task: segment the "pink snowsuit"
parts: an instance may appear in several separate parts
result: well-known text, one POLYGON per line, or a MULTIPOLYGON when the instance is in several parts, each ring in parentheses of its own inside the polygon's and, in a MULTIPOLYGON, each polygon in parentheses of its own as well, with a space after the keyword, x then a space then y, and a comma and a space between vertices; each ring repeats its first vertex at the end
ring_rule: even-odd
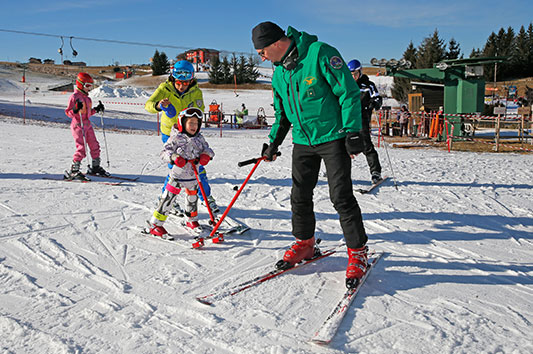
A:
POLYGON ((95 110, 92 107, 92 101, 90 97, 79 90, 75 89, 75 92, 70 96, 67 109, 65 111, 66 115, 72 119, 71 124, 71 131, 75 141, 76 147, 76 151, 73 156, 73 161, 78 162, 82 161, 86 156, 86 152, 84 140, 89 147, 92 159, 99 158, 100 156, 100 146, 96 138, 94 130, 89 119, 93 115, 95 114, 95 110), (83 102, 83 108, 78 113, 74 113, 73 109, 75 109, 77 100, 83 102), (80 121, 81 117, 84 121, 80 121), (81 122, 83 123, 83 130, 82 126, 81 122))

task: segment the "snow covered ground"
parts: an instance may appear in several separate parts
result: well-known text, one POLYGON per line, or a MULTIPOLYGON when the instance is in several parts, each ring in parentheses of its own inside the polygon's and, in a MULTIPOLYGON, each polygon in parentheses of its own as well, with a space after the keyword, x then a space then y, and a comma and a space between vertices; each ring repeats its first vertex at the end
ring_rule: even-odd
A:
MULTIPOLYGON (((174 244, 140 235, 138 230, 153 211, 167 168, 157 157, 162 142, 154 135, 106 131, 111 173, 140 180, 113 186, 94 183, 80 184, 42 179, 60 176, 69 165, 75 147, 67 124, 22 124, 19 86, 5 74, 0 80, 0 234, 0 351, 8 353, 363 353, 532 353, 531 333, 533 318, 533 158, 523 154, 489 154, 388 148, 398 188, 389 180, 374 194, 358 195, 371 248, 385 252, 348 312, 330 347, 318 347, 307 342, 343 293, 347 257, 342 247, 338 253, 207 307, 194 298, 236 284, 271 269, 293 240, 290 231, 290 138, 281 147, 282 156, 274 163, 261 163, 229 214, 253 228, 244 234, 228 236, 226 242, 196 250, 189 247, 191 236, 184 234, 174 244)), ((213 193, 220 205, 228 204, 252 167, 236 167, 239 161, 258 156, 268 130, 223 130, 208 128, 203 132, 217 155, 207 167, 213 193)), ((325 178, 321 178, 315 190, 315 207, 318 223, 316 236, 322 238, 322 249, 338 245, 343 239, 336 214, 330 202, 325 178)), ((28 90, 32 117, 45 121, 66 122, 63 111, 68 95, 28 90)), ((104 116, 106 123, 127 120, 130 125, 155 124, 153 116, 142 113, 142 107, 109 104, 104 116)), ((368 185, 370 176, 363 156, 353 160, 353 187, 368 185)), ((270 91, 253 91, 247 97, 247 106, 270 105, 270 91)), ((240 106, 241 101, 229 101, 234 92, 206 91, 205 97, 240 106)), ((385 175, 392 174, 385 149, 378 149, 385 175)), ((175 219, 169 219, 168 230, 181 233, 175 219)), ((142 103, 145 97, 122 99, 142 103)), ((103 133, 98 129, 97 136, 104 148, 103 133)), ((205 209, 199 209, 203 220, 209 218, 205 209)))

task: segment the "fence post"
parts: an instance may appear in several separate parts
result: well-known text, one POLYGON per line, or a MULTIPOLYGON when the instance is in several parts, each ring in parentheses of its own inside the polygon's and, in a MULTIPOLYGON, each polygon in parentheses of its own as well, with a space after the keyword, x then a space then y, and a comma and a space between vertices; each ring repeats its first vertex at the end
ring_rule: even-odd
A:
POLYGON ((26 101, 25 99, 26 87, 23 91, 23 123, 25 126, 26 110, 26 105, 25 101, 26 101))
MULTIPOLYGON (((452 136, 449 141, 449 153, 453 148, 453 133, 452 134, 452 136)), ((454 126, 452 123, 451 128, 451 129, 452 133, 454 131, 454 126)))
POLYGON ((524 128, 524 119, 525 115, 521 115, 521 121, 519 129, 520 129, 519 134, 520 140, 520 142, 522 145, 523 148, 524 138, 523 140, 524 128))
POLYGON ((381 133, 382 125, 381 127, 382 110, 379 111, 378 122, 378 148, 380 147, 381 133))
POLYGON ((495 136, 496 144, 495 149, 496 147, 496 152, 499 152, 500 131, 500 114, 498 114, 496 122, 496 127, 495 127, 496 132, 495 136))

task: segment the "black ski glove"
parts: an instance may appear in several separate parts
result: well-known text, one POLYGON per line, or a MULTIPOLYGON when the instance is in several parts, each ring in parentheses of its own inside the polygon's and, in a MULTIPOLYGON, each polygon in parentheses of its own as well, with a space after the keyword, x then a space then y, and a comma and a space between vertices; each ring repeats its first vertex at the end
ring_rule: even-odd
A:
POLYGON ((364 151, 364 145, 362 137, 359 132, 353 133, 355 132, 348 132, 346 138, 345 143, 346 149, 349 155, 356 155, 364 151))
POLYGON ((77 100, 75 104, 75 107, 73 109, 74 114, 77 114, 83 107, 83 103, 79 100, 77 100))
POLYGON ((371 103, 371 107, 375 110, 379 110, 381 108, 382 104, 382 98, 379 96, 378 96, 373 99, 372 99, 371 103))
POLYGON ((278 152, 278 145, 277 145, 273 143, 268 144, 267 146, 266 142, 263 146, 261 154, 261 156, 264 156, 266 161, 273 161, 274 157, 278 152))
POLYGON ((102 102, 100 100, 99 103, 96 107, 94 107, 95 112, 98 113, 102 112, 103 113, 105 109, 105 108, 102 102))

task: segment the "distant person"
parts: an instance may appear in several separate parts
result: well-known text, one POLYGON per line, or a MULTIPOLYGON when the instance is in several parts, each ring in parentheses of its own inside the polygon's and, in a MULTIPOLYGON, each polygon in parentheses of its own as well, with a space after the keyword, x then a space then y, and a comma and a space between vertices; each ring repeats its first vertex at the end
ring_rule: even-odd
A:
POLYGON ((382 99, 374 83, 370 81, 367 75, 362 73, 362 65, 357 59, 353 59, 348 63, 348 67, 360 89, 361 94, 362 126, 361 135, 363 139, 364 147, 365 147, 363 153, 366 157, 368 165, 370 169, 372 183, 375 184, 382 180, 381 172, 382 170, 379 160, 378 154, 372 142, 371 135, 371 127, 370 129, 373 109, 378 110, 382 104, 382 99))
MULTIPOLYGON (((145 105, 145 110, 151 113, 157 113, 161 112, 161 119, 160 128, 162 140, 164 144, 169 138, 172 127, 177 123, 177 119, 176 112, 181 112, 184 108, 194 107, 199 108, 203 113, 204 107, 203 94, 198 85, 197 81, 194 77, 194 68, 192 64, 185 60, 180 60, 174 64, 168 79, 160 85, 148 100, 145 105), (174 115, 170 117, 166 109, 172 103, 174 115)), ((211 190, 204 166, 200 166, 199 171, 200 179, 208 200, 209 206, 213 212, 219 212, 219 209, 214 198, 211 194, 211 190)), ((183 212, 176 200, 175 209, 175 214, 182 214, 183 212)), ((167 175, 163 188, 163 193, 168 182, 170 175, 167 175)), ((200 198, 203 202, 203 197, 201 194, 200 198)), ((171 163, 168 168, 172 169, 171 163)))
POLYGON ((100 146, 89 118, 96 113, 103 112, 105 108, 101 101, 94 109, 92 106, 92 101, 88 94, 93 88, 94 83, 92 77, 87 73, 82 72, 77 75, 74 93, 70 96, 67 107, 65 110, 66 115, 71 118, 71 131, 75 142, 76 148, 73 158, 73 162, 70 170, 65 171, 64 179, 71 180, 90 181, 80 170, 81 162, 87 155, 86 146, 89 147, 92 160, 92 164, 88 169, 88 174, 106 177, 111 175, 101 167, 100 150, 100 146))
POLYGON ((177 196, 183 187, 186 194, 185 214, 187 218, 186 226, 194 231, 202 227, 198 223, 197 201, 198 197, 198 183, 190 161, 196 161, 201 166, 205 166, 214 157, 214 153, 200 132, 203 114, 199 108, 192 107, 186 109, 179 113, 176 124, 172 127, 171 134, 164 146, 160 156, 166 162, 172 165, 169 181, 149 222, 150 227, 144 232, 167 239, 169 234, 163 226, 167 218, 177 196))
POLYGON ((408 110, 406 105, 402 105, 400 110, 398 113, 397 118, 400 125, 400 136, 403 136, 404 131, 407 136, 408 134, 408 125, 411 114, 408 110))
POLYGON ((247 111, 246 107, 244 103, 241 106, 241 110, 236 109, 235 112, 235 123, 236 123, 238 128, 242 127, 242 126, 244 122, 244 115, 245 117, 248 113, 248 109, 247 111))
POLYGON ((313 191, 317 184, 321 163, 325 163, 331 200, 338 214, 348 251, 349 258, 346 273, 346 287, 354 288, 367 271, 367 237, 364 227, 360 208, 354 196, 351 175, 351 157, 364 151, 364 144, 360 132, 362 128, 360 92, 339 52, 331 46, 318 40, 317 36, 298 31, 289 26, 286 34, 276 23, 262 22, 252 29, 252 42, 261 59, 270 61, 276 66, 272 80, 275 114, 276 118, 269 135, 270 143, 262 155, 268 161, 274 161, 279 147, 292 126, 293 149, 292 154, 292 186, 291 197, 292 219, 292 234, 296 241, 284 254, 283 259, 275 264, 278 269, 289 268, 305 259, 310 259, 320 252, 315 245, 315 234, 316 220, 313 208, 313 191))
POLYGON ((236 121, 238 128, 240 128, 244 125, 246 124, 248 125, 251 123, 250 122, 247 118, 249 112, 244 103, 241 106, 241 110, 236 110, 236 121), (246 122, 245 120, 246 118, 246 122))

